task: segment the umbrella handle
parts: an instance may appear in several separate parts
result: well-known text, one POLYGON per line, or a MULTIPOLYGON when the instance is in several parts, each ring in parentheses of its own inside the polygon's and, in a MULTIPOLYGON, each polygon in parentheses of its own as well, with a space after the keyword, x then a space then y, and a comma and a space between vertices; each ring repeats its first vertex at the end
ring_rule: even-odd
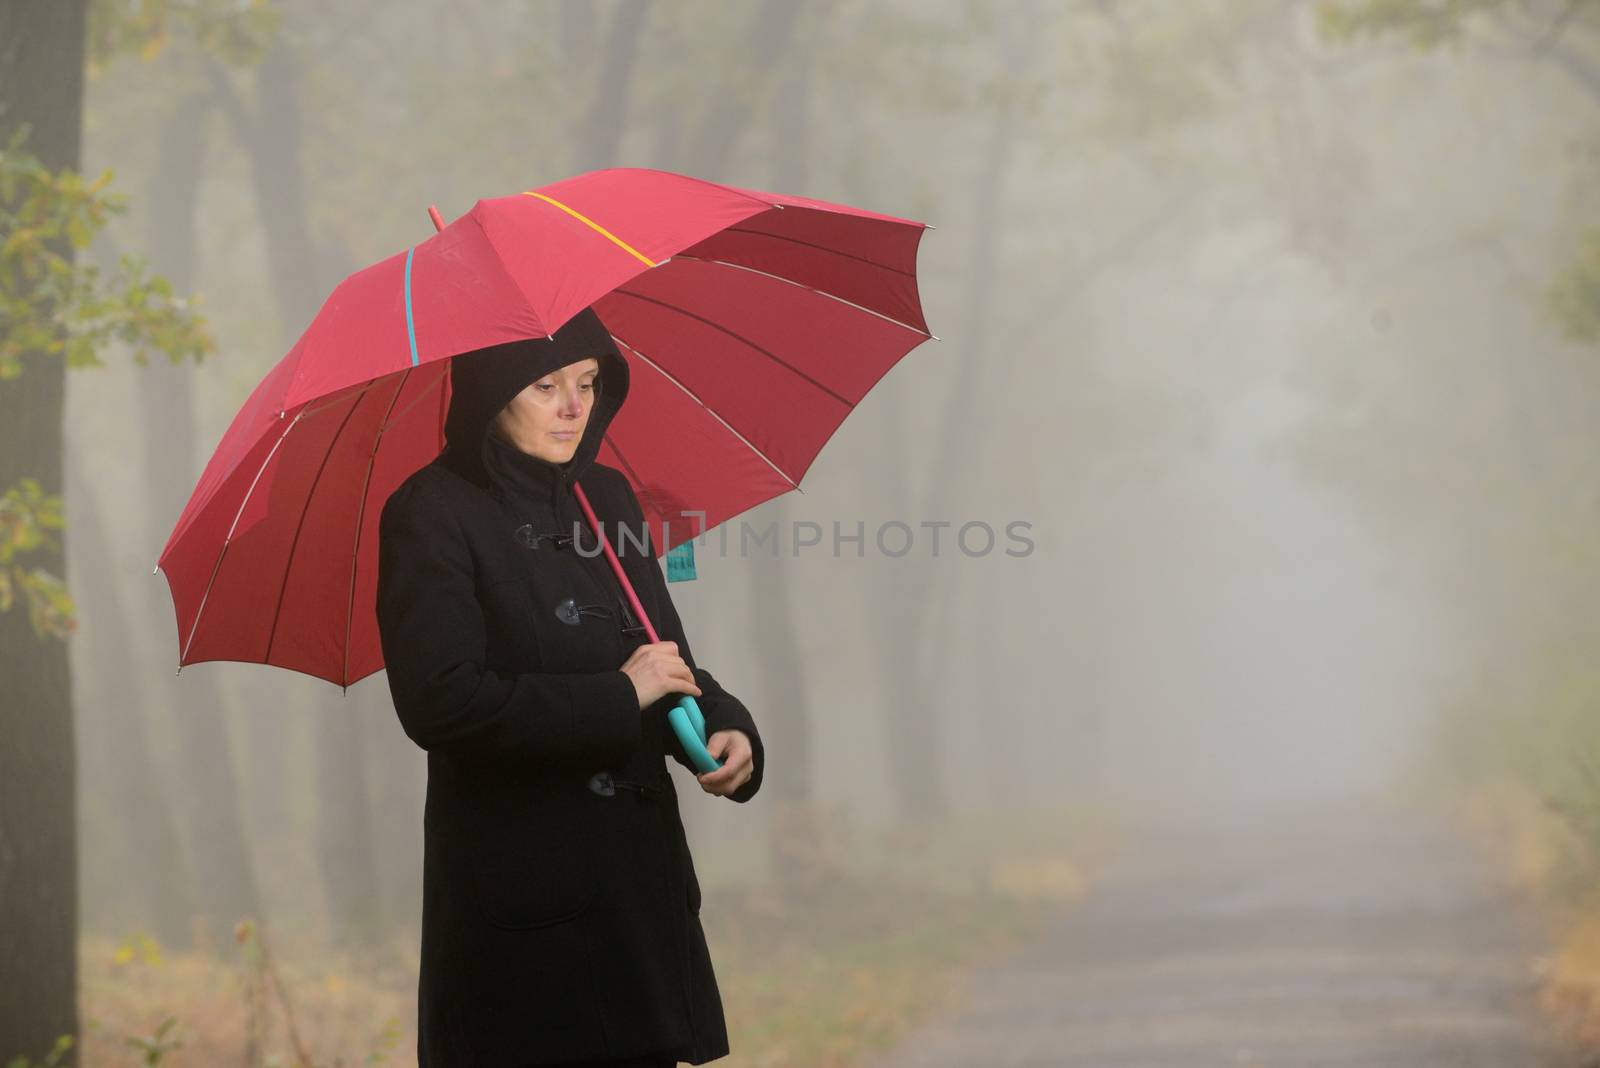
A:
POLYGON ((704 718, 693 695, 682 695, 678 703, 668 712, 668 720, 692 763, 702 772, 716 771, 722 765, 707 751, 704 718))
MULTIPOLYGON (((668 714, 668 719, 691 761, 703 772, 715 771, 723 765, 707 751, 704 718, 693 696, 685 694, 668 714)), ((612 572, 619 582, 632 609, 645 628, 650 642, 660 642, 659 637, 611 545, 604 535, 603 529, 581 485, 574 482, 571 488, 592 531, 596 536, 612 572)))

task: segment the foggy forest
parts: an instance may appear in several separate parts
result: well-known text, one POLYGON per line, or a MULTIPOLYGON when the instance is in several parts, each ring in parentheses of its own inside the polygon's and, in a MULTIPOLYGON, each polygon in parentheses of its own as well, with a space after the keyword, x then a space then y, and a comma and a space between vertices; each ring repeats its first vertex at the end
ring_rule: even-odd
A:
MULTIPOLYGON (((1581 1065, 1600 1063, 1600 657, 1600 327, 1600 3, 1590 0, 459 0, 451 5, 359 0, 3 0, 0 4, 0 1064, 315 1067, 418 1064, 426 819, 444 759, 407 735, 386 670, 335 679, 252 657, 186 659, 185 596, 213 571, 158 566, 237 415, 364 268, 399 270, 495 203, 613 168, 850 207, 862 233, 898 233, 905 316, 849 305, 899 338, 798 460, 742 466, 781 481, 660 565, 696 660, 747 708, 763 743, 760 790, 733 805, 666 760, 689 848, 732 1068, 1002 1068, 1006 1066, 1581 1065)), ((596 246, 648 277, 653 235, 612 227, 596 246)), ((349 344, 402 366, 406 331, 394 316, 349 344)), ((818 366, 866 359, 849 337, 816 330, 818 366)), ((810 409, 769 397, 774 423, 732 427, 753 441, 810 409)), ((635 371, 625 418, 644 418, 646 354, 623 348, 635 371)), ((349 607, 374 632, 370 569, 349 607)), ((793 199, 749 221, 819 217, 793 199)), ((571 1060, 533 1042, 517 1065, 571 1060)), ((595 957, 596 990, 630 962, 595 957)), ((591 1056, 637 1053, 613 1033, 591 1056)), ((432 356, 418 318, 409 363, 432 356)))

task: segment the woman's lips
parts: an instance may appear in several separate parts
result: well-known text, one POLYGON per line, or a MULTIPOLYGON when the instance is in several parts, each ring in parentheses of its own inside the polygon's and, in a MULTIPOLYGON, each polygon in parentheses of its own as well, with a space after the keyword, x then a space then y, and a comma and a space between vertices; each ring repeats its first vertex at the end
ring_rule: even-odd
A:
POLYGON ((573 438, 576 435, 576 431, 564 431, 562 432, 552 432, 553 435, 564 440, 573 438))

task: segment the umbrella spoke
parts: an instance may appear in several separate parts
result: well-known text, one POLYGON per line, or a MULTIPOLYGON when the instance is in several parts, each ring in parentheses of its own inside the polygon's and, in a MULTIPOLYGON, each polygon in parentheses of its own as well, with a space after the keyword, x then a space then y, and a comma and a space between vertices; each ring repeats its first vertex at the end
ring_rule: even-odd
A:
POLYGON ((367 383, 356 393, 353 402, 349 404, 343 419, 331 438, 305 496, 305 505, 300 511, 283 568, 283 574, 265 649, 262 658, 262 663, 270 663, 270 655, 282 609, 302 531, 328 463, 344 432, 362 401, 374 383, 367 383))
MULTIPOLYGON (((401 374, 398 387, 389 402, 389 408, 380 424, 368 457, 366 474, 363 480, 361 496, 356 516, 355 535, 351 553, 351 562, 346 615, 345 638, 343 645, 343 668, 340 681, 342 686, 348 686, 350 640, 354 601, 356 574, 361 536, 364 526, 366 503, 378 450, 384 431, 390 424, 391 414, 410 376, 412 368, 408 368, 401 374)), ((418 399, 426 394, 431 385, 424 388, 418 399)), ((443 378, 441 374, 435 380, 435 385, 443 378)))
POLYGON ((842 404, 848 409, 853 409, 855 405, 850 400, 804 371, 762 346, 725 326, 677 305, 623 288, 617 288, 613 293, 632 297, 679 314, 696 321, 736 341, 788 370, 795 376, 842 404))
POLYGON ((689 260, 744 271, 785 283, 846 305, 850 307, 874 316, 926 338, 935 336, 929 332, 837 295, 789 278, 747 266, 726 261, 682 254, 677 254, 673 259, 689 260))
MULTIPOLYGON (((613 334, 612 339, 632 353, 692 399, 756 455, 764 461, 787 482, 792 488, 799 489, 799 485, 760 449, 752 443, 710 407, 691 389, 634 346, 613 334)), ((616 450, 616 442, 612 440, 612 448, 616 450)), ((618 449, 619 459, 621 454, 618 449)))
MULTIPOLYGON (((399 423, 418 403, 424 399, 436 388, 441 388, 445 376, 442 372, 420 391, 398 413, 388 414, 378 428, 379 437, 399 423)), ((404 385, 403 376, 408 376, 413 369, 409 368, 402 373, 402 391, 404 385)))
POLYGON ((825 245, 800 239, 792 236, 737 226, 724 227, 723 233, 739 233, 792 243, 843 258, 849 259, 878 269, 913 278, 915 273, 825 245))
POLYGON ((199 626, 211 590, 239 520, 253 493, 263 473, 294 426, 306 412, 303 406, 288 423, 257 471, 243 497, 221 546, 193 621, 180 658, 180 672, 183 661, 187 656, 199 626))

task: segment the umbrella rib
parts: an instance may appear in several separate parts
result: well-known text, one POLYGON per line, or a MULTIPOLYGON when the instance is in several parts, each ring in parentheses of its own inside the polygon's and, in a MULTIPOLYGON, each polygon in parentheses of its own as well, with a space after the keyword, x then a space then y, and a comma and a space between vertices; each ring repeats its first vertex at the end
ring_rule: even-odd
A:
MULTIPOLYGON (((606 439, 610 444, 627 476, 633 485, 643 485, 634 465, 627 461, 620 448, 611 435, 607 434, 606 439)), ((648 540, 648 518, 646 518, 646 527, 645 536, 648 540)), ((641 512, 645 504, 641 500, 641 512)))
MULTIPOLYGON (((616 441, 608 434, 606 438, 617 457, 618 461, 624 469, 630 480, 634 485, 642 485, 641 480, 634 465, 627 461, 616 441)), ((664 531, 670 532, 670 522, 663 517, 664 531)), ((705 532, 704 526, 701 531, 691 536, 698 537, 705 532)), ((641 511, 645 502, 641 501, 641 511)), ((644 532, 648 539, 648 529, 644 532)), ((680 518, 686 513, 680 512, 680 518)), ((648 528, 648 517, 645 524, 648 528)), ((653 504, 651 510, 655 510, 653 504)), ((705 518, 702 513, 702 521, 705 518)), ((687 513, 691 514, 701 514, 699 513, 687 513)), ((793 488, 798 489, 798 485, 793 488)))
MULTIPOLYGON (((370 453, 357 514, 355 536, 352 550, 341 680, 349 680, 349 668, 350 635, 353 618, 354 589, 361 537, 364 526, 365 509, 377 452, 389 423, 389 418, 413 369, 408 368, 403 373, 398 387, 380 424, 370 453)), ((347 690, 348 682, 341 681, 341 686, 347 690)))
POLYGON ((266 646, 261 663, 270 663, 270 654, 275 638, 277 624, 281 618, 281 611, 304 523, 321 478, 342 434, 371 387, 369 382, 355 396, 344 415, 339 427, 330 438, 330 442, 305 497, 306 504, 300 513, 283 570, 283 575, 266 646))
POLYGON ((838 302, 872 315, 924 337, 935 337, 931 333, 832 293, 786 277, 743 265, 726 261, 679 254, 672 259, 683 259, 745 271, 792 285, 838 302))
POLYGON ((440 406, 438 431, 439 447, 441 451, 445 446, 445 430, 448 412, 448 406, 444 384, 449 375, 449 369, 441 371, 437 380, 439 384, 440 406))
POLYGON ((854 403, 802 370, 751 340, 713 321, 679 306, 628 289, 616 288, 611 292, 628 296, 650 303, 693 319, 734 339, 785 368, 798 377, 839 402, 849 409, 854 409, 854 403))
POLYGON ((785 235, 734 226, 724 227, 723 232, 732 232, 784 241, 800 245, 840 257, 850 259, 886 271, 909 277, 914 277, 914 272, 892 266, 858 255, 841 251, 832 247, 785 235))
MULTIPOLYGON (((350 396, 365 392, 384 377, 389 376, 381 376, 366 382, 339 388, 331 399, 322 398, 324 402, 316 405, 312 400, 303 401, 303 415, 308 416, 316 415, 344 404, 349 400, 350 396)), ((401 372, 391 372, 397 374, 401 372)))
POLYGON ((288 424, 263 461, 242 499, 219 552, 189 634, 180 657, 180 669, 190 650, 217 574, 240 518, 262 474, 293 427, 301 418, 305 410, 303 406, 288 424))
MULTIPOLYGON (((627 348, 697 403, 741 442, 777 472, 792 488, 799 489, 798 483, 788 475, 771 459, 710 407, 691 389, 672 375, 637 348, 612 334, 613 341, 627 348)), ((613 439, 612 447, 617 450, 620 459, 621 453, 613 439)))
MULTIPOLYGON (((219 443, 213 461, 221 454, 222 448, 233 437, 232 446, 226 459, 221 464, 218 471, 231 472, 241 452, 248 452, 244 434, 231 435, 234 426, 246 426, 256 421, 257 416, 264 405, 269 412, 276 401, 269 400, 264 391, 266 384, 272 380, 272 372, 252 392, 219 443)), ((168 540, 163 556, 187 533, 203 510, 210 505, 219 490, 219 485, 224 476, 219 475, 217 482, 207 485, 204 476, 212 470, 208 463, 179 522, 181 529, 175 528, 168 540)), ((286 414, 285 409, 277 409, 277 420, 282 421, 286 414)))
MULTIPOLYGON (((386 417, 380 431, 396 423, 406 415, 434 389, 442 381, 442 376, 434 379, 433 383, 426 386, 403 408, 397 413, 386 417)), ((402 374, 408 376, 413 369, 408 368, 402 374)), ((405 382, 401 381, 401 389, 403 390, 405 382)))

